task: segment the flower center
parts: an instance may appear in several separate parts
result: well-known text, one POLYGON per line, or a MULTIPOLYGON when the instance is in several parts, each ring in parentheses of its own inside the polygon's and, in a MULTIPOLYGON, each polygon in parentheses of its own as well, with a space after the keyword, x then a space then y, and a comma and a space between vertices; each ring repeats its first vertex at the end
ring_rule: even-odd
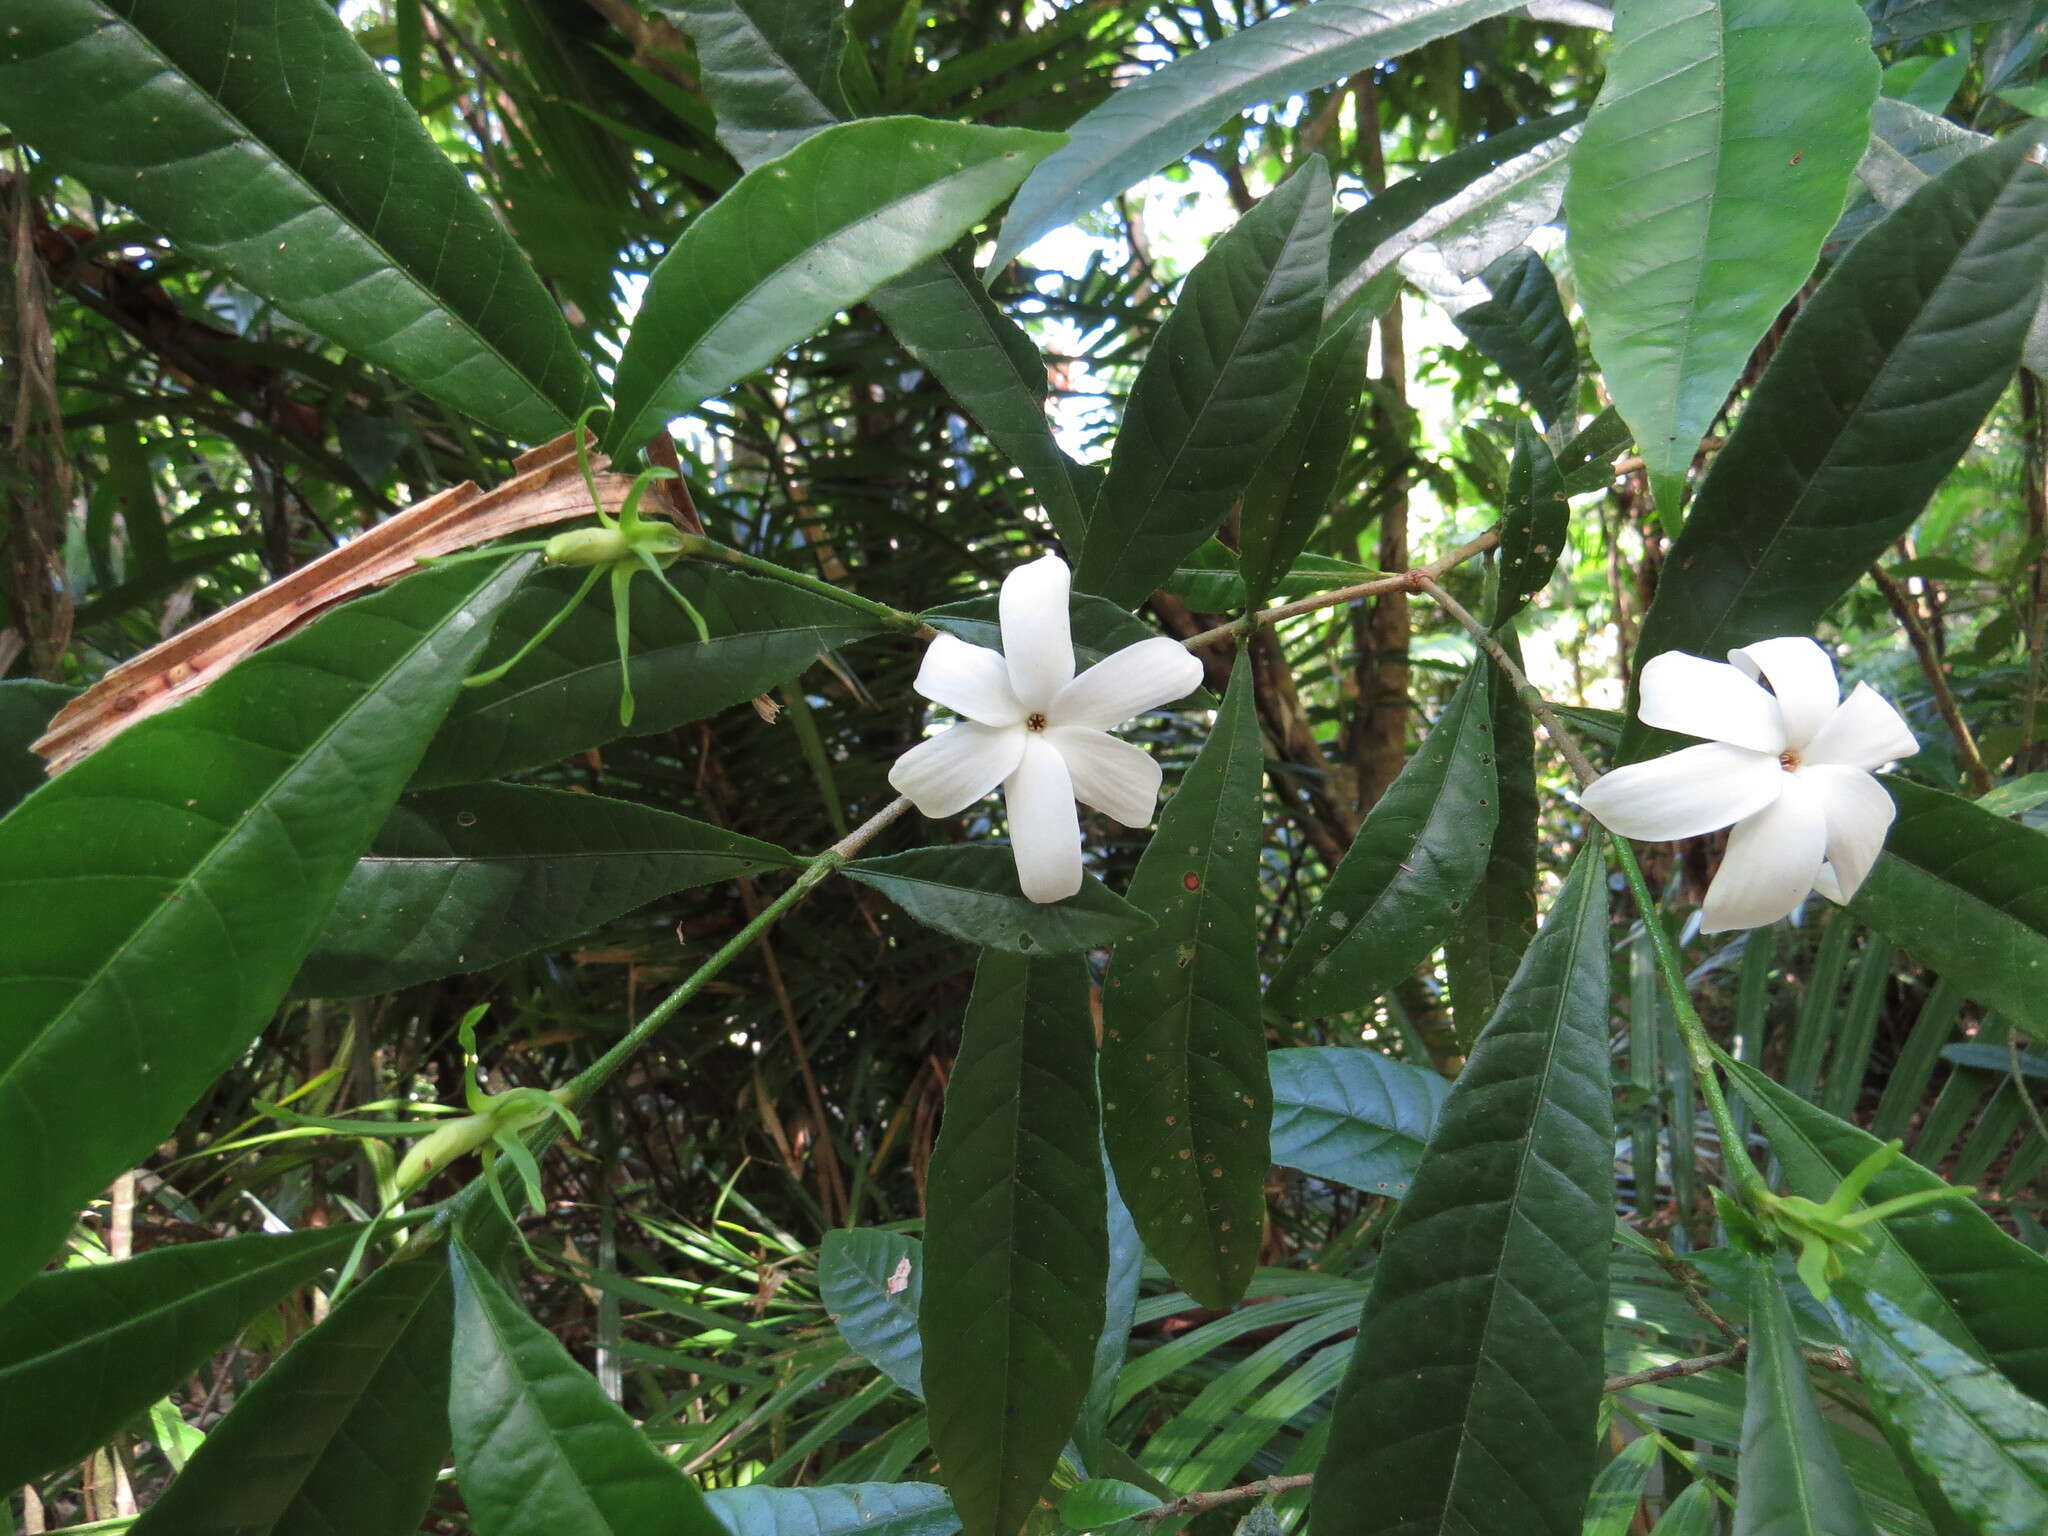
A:
POLYGON ((1796 751, 1786 750, 1779 755, 1779 761, 1782 768, 1788 772, 1797 771, 1801 765, 1801 760, 1799 755, 1796 751))
POLYGON ((1048 726, 1047 717, 1041 712, 1033 712, 1027 718, 1025 723, 1028 730, 1035 733, 1045 731, 1048 726))

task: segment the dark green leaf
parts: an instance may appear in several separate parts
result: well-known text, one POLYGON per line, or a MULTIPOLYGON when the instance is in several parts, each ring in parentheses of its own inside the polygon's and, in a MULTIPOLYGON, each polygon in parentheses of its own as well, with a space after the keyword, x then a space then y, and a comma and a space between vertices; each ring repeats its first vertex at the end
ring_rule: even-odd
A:
POLYGON ((1297 1014, 1340 1012, 1365 1007, 1439 945, 1486 871, 1498 811, 1489 669, 1475 664, 1423 743, 1369 815, 1269 988, 1270 999, 1297 1014))
POLYGON ((943 1488, 935 1484, 905 1483, 860 1483, 801 1488, 759 1485, 707 1491, 703 1498, 731 1536, 953 1536, 960 1523, 943 1488))
POLYGON ((1628 1536, 1662 1449, 1657 1438, 1646 1435, 1631 1442, 1601 1469, 1591 1490, 1580 1536, 1628 1536))
MULTIPOLYGON (((1711 657, 1759 638, 1814 632, 1819 618, 1902 533, 1972 440, 1976 428, 2014 370, 2048 256, 2048 174, 2023 162, 2026 144, 2014 138, 1972 157, 1934 178, 1849 250, 1793 323, 1708 476, 1670 555, 1642 630, 1637 665, 1671 648, 1711 657)), ((1648 733, 1632 722, 1623 755, 1642 756, 1648 733)))
POLYGON ((1280 1049, 1267 1055, 1273 1099, 1271 1153, 1273 1162, 1374 1195, 1405 1197, 1451 1084, 1434 1070, 1394 1060, 1369 1049, 1335 1046, 1280 1049))
POLYGON ((1548 423, 1574 424, 1578 374, 1576 343, 1555 279, 1541 257, 1526 247, 1520 247, 1490 264, 1481 277, 1492 297, 1453 316, 1455 322, 1516 385, 1526 402, 1548 423))
POLYGON ((358 1232, 346 1227, 277 1235, 251 1235, 158 1249, 126 1262, 82 1265, 36 1277, 0 1309, 0 1480, 10 1487, 87 1456, 137 1415, 182 1383, 212 1353, 229 1343, 251 1318, 343 1258, 358 1232))
POLYGON ((2027 12, 2029 0, 1866 0, 1864 8, 1869 14, 1875 44, 1911 42, 1935 32, 2018 16, 2027 12))
POLYGON ((344 606, 236 666, 189 702, 141 721, 29 798, 0 824, 0 904, 37 920, 0 924, 0 1162, 14 1183, 0 1220, 0 1298, 12 1293, 64 1239, 82 1205, 161 1142, 205 1085, 247 1048, 290 982, 345 877, 381 822, 530 561, 522 558, 496 569, 477 564, 426 573, 344 606))
POLYGON ((42 734, 53 715, 78 693, 75 689, 34 679, 16 679, 0 682, 0 817, 46 780, 44 760, 29 750, 29 744, 42 734))
POLYGON ((810 0, 657 0, 656 7, 683 23, 696 47, 700 77, 716 113, 718 138, 747 170, 787 152, 819 129, 831 125, 846 114, 837 74, 845 45, 845 12, 841 6, 810 0))
MULTIPOLYGON (((1183 599, 1191 608, 1201 612, 1220 612, 1251 607, 1250 596, 1238 569, 1237 556, 1219 539, 1211 538, 1185 556, 1164 589, 1183 599)), ((1383 577, 1386 573, 1353 562, 1314 554, 1301 554, 1268 593, 1268 597, 1293 598, 1349 586, 1383 577)))
POLYGON ((915 1397, 923 1397, 921 1343, 917 1329, 923 1286, 923 1245, 918 1239, 894 1232, 864 1228, 827 1231, 819 1250, 818 1280, 823 1306, 849 1347, 915 1397))
POLYGON ((219 268, 326 337, 520 442, 551 438, 598 395, 559 310, 516 245, 324 0, 223 0, 198 8, 177 0, 51 0, 15 12, 0 33, 0 93, 9 126, 102 196, 133 210, 188 253, 219 268))
POLYGON ((1329 260, 1331 184, 1327 166, 1317 157, 1266 197, 1215 244, 1189 276, 1132 387, 1108 469, 1075 564, 1075 587, 1134 607, 1172 574, 1181 557, 1213 533, 1289 424, 1318 335, 1329 260))
POLYGON ((1019 954, 1060 954, 1104 947, 1151 925, 1145 914, 1090 875, 1077 895, 1059 903, 1035 903, 1020 891, 1013 858, 1008 848, 989 844, 964 844, 914 849, 890 856, 858 860, 844 867, 844 875, 883 892, 916 919, 964 941, 1019 954))
POLYGON ((1943 1047, 1939 1053, 1940 1057, 1957 1065, 2002 1073, 2016 1070, 2023 1076, 2037 1079, 2048 1078, 2048 1057, 2029 1051, 2012 1053, 2006 1045, 1974 1044, 1954 1044, 1943 1047))
POLYGON ((796 863, 791 854, 766 843, 673 814, 601 796, 505 785, 476 785, 407 796, 397 807, 348 878, 292 990, 302 996, 350 997, 381 993, 450 973, 482 971, 508 959, 564 944, 612 918, 668 893, 796 863))
POLYGON ((1517 426, 1515 454, 1510 465, 1501 531, 1498 599, 1493 610, 1493 623, 1499 624, 1519 613, 1533 596, 1547 586, 1568 543, 1569 507, 1549 446, 1525 422, 1517 426))
POLYGON ((132 1529, 139 1536, 305 1536, 323 1531, 358 1536, 401 1536, 418 1530, 449 1445, 446 1404, 451 1333, 448 1273, 437 1257, 387 1265, 349 1293, 328 1319, 302 1338, 238 1400, 184 1469, 132 1529))
POLYGON ((998 270, 1042 235, 1069 222, 1195 148, 1240 110, 1322 87, 1511 8, 1515 0, 1444 0, 1422 5, 1381 0, 1321 0, 1318 4, 1265 20, 1173 61, 1122 87, 1072 127, 1067 145, 1037 168, 1020 191, 1001 232, 991 269, 998 270))
POLYGON ((1241 646, 1213 730, 1164 811, 1131 882, 1131 901, 1157 923, 1152 930, 1117 947, 1104 988, 1101 1072, 1107 1146, 1118 1184, 1147 1249, 1202 1306, 1227 1309, 1241 1299, 1257 1262, 1265 1209, 1266 1131, 1273 1114, 1260 1001, 1257 932, 1262 819, 1263 754, 1248 652, 1241 646))
POLYGON ((758 166, 683 229, 649 280, 643 306, 617 368, 617 411, 605 442, 614 455, 772 361, 889 279, 948 247, 1012 190, 1059 140, 1026 130, 978 127, 913 118, 873 118, 820 129, 780 157, 758 166))
POLYGON ((1107 1201, 1108 1263, 1103 1331, 1097 1340, 1090 1387, 1074 1436, 1085 1458, 1092 1460, 1116 1453, 1115 1444, 1105 1438, 1129 1344, 1143 1276, 1145 1250, 1134 1221, 1118 1189, 1105 1147, 1103 1154, 1107 1201))
POLYGON ((1088 1481, 1068 1490, 1059 1500, 1059 1518, 1064 1525, 1074 1530, 1089 1531, 1116 1524, 1143 1512, 1157 1508, 1163 1500, 1143 1488, 1113 1479, 1102 1478, 1088 1481))
POLYGON ((637 1536, 656 1530, 681 1536, 721 1536, 718 1524, 689 1477, 659 1451, 554 1337, 519 1306, 468 1248, 455 1242, 447 1254, 454 1295, 454 1338, 447 1407, 460 1489, 479 1536, 637 1536))
POLYGON ((1759 338, 1810 275, 1823 242, 1840 214, 1867 139, 1880 74, 1856 0, 1669 0, 1618 7, 1606 80, 1573 157, 1565 203, 1573 271, 1596 357, 1617 406, 1636 432, 1661 516, 1675 528, 1687 467, 1759 338))
POLYGON ((1613 1139, 1608 1041, 1608 922, 1603 852, 1597 836, 1582 849, 1499 1009, 1455 1084, 1376 1269, 1357 1349, 1339 1393, 1310 1509, 1315 1533, 1514 1530, 1576 1536, 1592 1478, 1612 1235, 1613 1139))
POLYGON ((989 949, 981 959, 929 1178, 925 1291, 920 1320, 932 1444, 968 1536, 1013 1536, 1032 1511, 1074 1424, 1090 1382, 1094 1349, 1102 1328, 1106 1269, 1105 1196, 1087 970, 1076 957, 1025 959, 989 949))

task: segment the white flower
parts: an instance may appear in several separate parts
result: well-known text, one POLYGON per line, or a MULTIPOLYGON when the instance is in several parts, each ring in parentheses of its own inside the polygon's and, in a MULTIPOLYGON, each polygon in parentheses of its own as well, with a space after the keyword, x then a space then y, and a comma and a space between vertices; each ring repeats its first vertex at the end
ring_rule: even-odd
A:
POLYGON ((1708 739, 1706 743, 1608 773, 1581 793, 1582 804, 1615 834, 1668 842, 1733 825, 1723 862, 1706 895, 1701 930, 1709 933, 1764 925, 1788 915, 1812 889, 1839 903, 1852 897, 1875 863, 1896 812, 1892 799, 1871 771, 1916 751, 1917 741, 1897 711, 1864 683, 1842 700, 1833 664, 1822 647, 1805 637, 1781 637, 1729 651, 1732 666, 1680 652, 1661 653, 1644 665, 1638 715, 1648 725, 1708 739))
POLYGON ((967 717, 899 757, 888 781, 930 818, 954 815, 1000 786, 1004 789, 1021 889, 1034 902, 1056 902, 1077 893, 1084 879, 1076 799, 1130 828, 1147 826, 1154 813, 1162 772, 1146 751, 1106 734, 1112 727, 1191 692, 1202 680, 1202 663, 1175 640, 1156 636, 1125 647, 1076 678, 1069 624, 1070 570, 1059 557, 1050 555, 1014 570, 1003 583, 998 604, 1004 648, 1001 653, 942 634, 930 644, 914 686, 920 694, 967 717))

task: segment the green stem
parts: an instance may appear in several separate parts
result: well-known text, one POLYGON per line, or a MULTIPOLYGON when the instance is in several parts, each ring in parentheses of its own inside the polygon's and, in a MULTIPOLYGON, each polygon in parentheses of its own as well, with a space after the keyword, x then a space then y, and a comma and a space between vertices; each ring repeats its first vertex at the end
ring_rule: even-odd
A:
POLYGON ((872 600, 832 584, 742 552, 703 535, 684 534, 680 536, 680 554, 687 559, 722 564, 826 598, 880 621, 885 627, 928 639, 937 632, 915 615, 872 600))

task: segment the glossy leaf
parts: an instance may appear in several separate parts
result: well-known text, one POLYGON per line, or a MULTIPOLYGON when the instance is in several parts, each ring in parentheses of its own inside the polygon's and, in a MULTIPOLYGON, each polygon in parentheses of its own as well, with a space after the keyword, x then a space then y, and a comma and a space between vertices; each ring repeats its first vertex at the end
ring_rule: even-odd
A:
POLYGON ((1089 1531, 1111 1526, 1158 1507, 1163 1501, 1156 1495, 1132 1484, 1107 1478, 1084 1481, 1061 1496, 1058 1507, 1061 1524, 1074 1530, 1089 1531))
POLYGON ((829 1230, 820 1245, 818 1269, 820 1296, 826 1312, 849 1347, 913 1396, 923 1397, 921 1342, 918 1333, 918 1316, 923 1290, 923 1245, 917 1238, 876 1228, 829 1230))
POLYGON ((1088 976, 1083 961, 1069 957, 1026 959, 989 949, 981 959, 929 1178, 925 1289, 920 1321, 932 1444, 967 1536, 1014 1536, 1037 1502, 1089 1388, 1095 1345, 1102 1329, 1107 1261, 1099 1110, 1094 1079, 1088 976))
POLYGON ((447 1406, 459 1486, 479 1536, 635 1536, 655 1529, 683 1536, 723 1536, 691 1479, 657 1449, 548 1330, 529 1316, 470 1251, 457 1242, 447 1253, 454 1300, 454 1337, 447 1406))
POLYGON ((344 1228, 275 1235, 248 1235, 161 1248, 123 1262, 80 1265, 34 1278, 0 1310, 0 1479, 13 1486, 91 1454, 131 1420, 184 1382, 206 1358, 232 1341, 251 1318, 342 1261, 358 1232, 344 1228))
MULTIPOLYGON (((716 713, 802 674, 823 652, 880 633, 877 622, 827 598, 742 574, 679 564, 668 576, 706 619, 712 638, 704 644, 674 600, 637 581, 631 616, 631 679, 637 707, 631 734, 618 722, 620 675, 613 609, 607 595, 598 592, 505 678, 462 692, 427 751, 412 787, 430 788, 498 777, 632 734, 654 733, 716 713)), ((564 603, 579 580, 573 569, 541 575, 509 608, 493 655, 510 655, 564 603)))
POLYGON ((1368 1193, 1404 1198, 1452 1084, 1437 1072, 1357 1047, 1333 1046, 1280 1049, 1267 1054, 1273 1101, 1271 1153, 1273 1162, 1368 1193))
POLYGON ((857 860, 844 867, 845 876, 881 891, 917 920, 967 942, 1017 954, 1063 954, 1107 946, 1151 926, 1147 915, 1094 878, 1085 876, 1081 891, 1064 902, 1045 904, 1030 901, 1019 889, 1013 856, 1008 848, 989 844, 963 844, 914 849, 894 855, 857 860))
POLYGON ((1608 1046, 1608 921, 1603 852, 1597 837, 1582 849, 1500 1007, 1456 1082, 1375 1271, 1358 1345, 1339 1393, 1311 1504, 1310 1529, 1317 1534, 1513 1529, 1576 1536, 1592 1478, 1612 1235, 1613 1134, 1608 1046))
POLYGON ((1854 899, 1851 910, 1926 965, 1960 982, 1970 997, 2022 1021, 2037 1017, 2048 981, 2048 835, 1952 795, 1889 776, 1884 781, 1899 809, 1882 856, 1854 899))
POLYGON ((342 607, 239 664, 189 702, 141 721, 28 799, 0 824, 0 904, 37 920, 0 924, 0 1163, 13 1189, 0 1214, 0 1298, 10 1294, 60 1245, 82 1205, 167 1136, 196 1095, 247 1046, 289 984, 347 873, 384 817, 529 562, 494 569, 472 564, 424 574, 342 607))
POLYGON ((1718 1519, 1721 1506, 1715 1495, 1715 1485, 1708 1481, 1696 1481, 1687 1485, 1667 1507, 1652 1531, 1651 1536, 1715 1536, 1719 1529, 1718 1519))
POLYGON ((1106 1188, 1108 1251, 1104 1325, 1096 1343, 1090 1388, 1077 1423, 1074 1437, 1085 1458, 1092 1460, 1116 1447, 1105 1439, 1135 1320, 1146 1258, 1143 1242, 1110 1168, 1106 1147, 1103 1153, 1106 1188))
POLYGON ((838 79, 846 32, 844 9, 812 0, 658 0, 655 7, 682 22, 696 47, 699 75, 716 113, 718 139, 747 170, 787 152, 819 129, 839 121, 847 109, 838 79))
POLYGON ((1822 243, 1842 211, 1855 167, 1864 153, 1880 73, 1856 0, 1620 0, 1605 83, 1573 155, 1566 205, 1572 270, 1604 381, 1641 445, 1660 513, 1674 529, 1687 468, 1759 338, 1811 273, 1822 243))
POLYGON ((4 816, 18 802, 45 781, 44 760, 29 750, 29 744, 41 735, 52 718, 78 690, 35 679, 12 679, 0 682, 0 816, 4 816))
POLYGON ((447 1270, 436 1257, 387 1265, 351 1291, 327 1319, 306 1335, 244 1393, 175 1480, 132 1528, 137 1536, 292 1536, 311 1531, 345 1531, 350 1536, 403 1536, 418 1529, 448 1448, 447 1408, 451 1327, 447 1270))
POLYGON ((1262 21, 1179 58, 1123 86, 1071 128, 1066 146, 1038 167, 1020 190, 1000 235, 990 270, 998 270, 1042 235, 1066 224, 1195 148, 1237 112, 1322 87, 1510 9, 1515 0, 1321 0, 1319 4, 1262 21))
POLYGON ((1501 534, 1497 602, 1492 606, 1495 625, 1518 614, 1550 581, 1568 544, 1570 510, 1550 448, 1525 422, 1517 427, 1515 454, 1510 464, 1501 534))
POLYGON ((1845 1290, 1841 1299, 1848 1318, 1847 1338, 1861 1375, 1922 1470, 1933 1477, 1954 1509, 1986 1536, 2032 1536, 2048 1527, 2048 1409, 2024 1396, 1995 1371, 1928 1328, 1883 1295, 1845 1290))
MULTIPOLYGON (((1236 556, 1218 539, 1211 538, 1186 556, 1164 589, 1183 599, 1189 607, 1204 612, 1222 612, 1250 607, 1250 596, 1239 570, 1236 556)), ((1380 578, 1386 573, 1352 562, 1321 555, 1301 554, 1268 592, 1268 598, 1293 598, 1337 589, 1380 578)), ((1274 455, 1269 455, 1266 468, 1272 465, 1274 455)))
POLYGON ((948 247, 1017 186, 1027 171, 1059 142, 1052 135, 907 118, 873 118, 821 129, 773 161, 763 162, 684 227, 649 280, 643 305, 618 366, 615 389, 617 409, 606 443, 614 455, 771 362, 889 279, 948 247))
POLYGON ((961 1528, 944 1489, 936 1484, 872 1482, 801 1488, 757 1485, 706 1491, 703 1499, 731 1536, 951 1536, 961 1528))
POLYGON ((1133 383, 1104 482, 1075 564, 1075 587, 1132 607, 1170 577, 1180 558, 1216 531, 1290 421, 1319 332, 1329 261, 1332 183, 1325 162, 1315 156, 1220 238, 1191 273, 1133 383))
POLYGON ((1485 874, 1498 811, 1488 668, 1474 665, 1426 739, 1369 815, 1268 989, 1271 1001, 1298 1014, 1330 1013, 1365 1007, 1436 947, 1485 874))
MULTIPOLYGON (((1905 530, 1972 440, 1976 428, 2014 370, 2048 257, 2048 174, 2021 161, 2026 145, 2011 139, 1966 160, 1933 179, 1847 252, 1793 323, 1716 461, 1669 556, 1637 648, 1638 664, 1670 648, 1714 658, 1758 638, 1814 632, 1819 618, 1905 530)), ((1633 722, 1623 744, 1625 757, 1642 756, 1649 734, 1633 722)))
POLYGON ((1579 1536, 1628 1536, 1662 1449, 1657 1439, 1646 1435, 1632 1441, 1602 1467, 1592 1486, 1579 1536))
POLYGON ((560 311, 512 239, 324 0, 226 0, 196 8, 177 0, 52 0, 15 12, 0 33, 0 89, 10 128, 100 195, 133 210, 190 256, 218 268, 319 333, 519 442, 554 437, 598 394, 560 311))
POLYGON ((1745 1365, 1746 1391, 1736 1483, 1735 1536, 1875 1536, 1875 1529, 1844 1469, 1811 1386, 1794 1319, 1784 1289, 1769 1263, 1751 1260, 1749 1352, 1745 1365))
POLYGON ((1104 984, 1101 1077, 1107 1148, 1120 1190, 1147 1249, 1201 1306, 1226 1309, 1240 1299, 1256 1265, 1263 1227, 1268 1158, 1264 1135, 1272 1116, 1259 985, 1257 914, 1263 827, 1263 751, 1248 652, 1240 648, 1223 704, 1199 756, 1164 809, 1130 884, 1131 901, 1157 925, 1118 946, 1104 984))
MULTIPOLYGON (((1991 1364, 2037 1401, 2048 1402, 2048 1334, 2040 1321, 2048 1315, 2048 1262, 2006 1234, 1978 1206, 1962 1201, 1946 1201, 1895 1216, 1873 1229, 1873 1252, 1850 1262, 1850 1277, 1892 1298, 1915 1319, 1991 1364)), ((1733 1083, 1768 1138, 1792 1193, 1824 1201, 1850 1171, 1882 1143, 1746 1066, 1729 1067, 1733 1083)), ((1902 1157, 1887 1165, 1865 1191, 1864 1205, 1875 1205, 1904 1194, 1945 1187, 1936 1173, 1902 1157)))
POLYGON ((1452 315, 1456 324, 1513 381, 1527 403, 1547 423, 1574 424, 1579 361, 1574 336, 1555 279, 1543 259, 1525 245, 1501 257, 1487 268, 1481 278, 1491 297, 1452 315))
POLYGON ((479 785, 416 794, 402 799, 344 883, 323 931, 292 988, 298 996, 354 997, 386 992, 442 975, 482 971, 512 958, 564 944, 604 922, 668 893, 796 863, 791 855, 775 846, 677 815, 595 795, 504 785, 479 785))

